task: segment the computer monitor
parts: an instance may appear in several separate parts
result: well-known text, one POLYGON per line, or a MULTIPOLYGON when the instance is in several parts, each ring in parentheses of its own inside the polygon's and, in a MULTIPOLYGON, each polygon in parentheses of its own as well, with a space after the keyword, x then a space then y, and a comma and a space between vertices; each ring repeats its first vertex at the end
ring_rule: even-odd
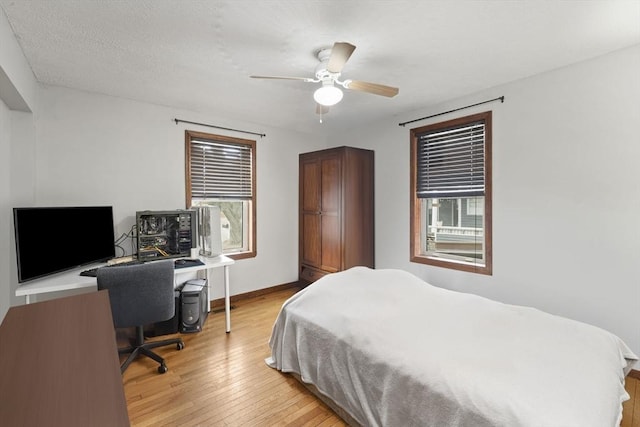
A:
POLYGON ((18 279, 20 283, 88 264, 104 261, 115 257, 113 210, 111 206, 89 206, 85 207, 21 207, 13 209, 18 279))

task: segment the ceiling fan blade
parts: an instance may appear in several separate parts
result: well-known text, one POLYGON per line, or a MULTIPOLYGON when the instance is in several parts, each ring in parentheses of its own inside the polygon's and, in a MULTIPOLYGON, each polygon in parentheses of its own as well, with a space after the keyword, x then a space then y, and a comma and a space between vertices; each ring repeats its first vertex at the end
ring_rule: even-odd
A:
POLYGON ((331 51, 331 55, 327 67, 327 71, 334 73, 340 73, 348 60, 352 54, 356 47, 350 43, 342 42, 336 42, 333 46, 331 51))
POLYGON ((317 114, 321 115, 326 114, 329 112, 329 108, 328 106, 324 106, 318 103, 316 103, 316 114, 317 114))
POLYGON ((345 88, 353 90, 361 91, 383 96, 389 97, 393 97, 397 95, 399 91, 399 89, 395 87, 387 86, 379 84, 353 80, 346 80, 344 86, 345 88))
POLYGON ((308 82, 312 82, 315 80, 310 78, 297 77, 277 76, 261 76, 251 75, 250 78, 261 79, 275 79, 294 80, 298 80, 308 82))

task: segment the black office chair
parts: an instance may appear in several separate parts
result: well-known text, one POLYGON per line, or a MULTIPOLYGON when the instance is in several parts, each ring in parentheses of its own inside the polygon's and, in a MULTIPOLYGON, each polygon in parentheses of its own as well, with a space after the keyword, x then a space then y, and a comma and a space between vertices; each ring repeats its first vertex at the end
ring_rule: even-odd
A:
POLYGON ((144 342, 144 326, 150 324, 171 319, 175 314, 174 279, 174 261, 158 261, 143 264, 122 266, 112 266, 98 269, 97 274, 98 290, 107 289, 109 294, 114 325, 117 328, 135 327, 136 333, 133 345, 125 348, 118 349, 119 354, 130 354, 121 366, 121 374, 125 371, 129 365, 137 356, 142 355, 149 357, 159 363, 158 372, 165 373, 168 369, 163 358, 150 350, 154 348, 174 344, 180 351, 184 346, 184 342, 179 338, 168 339, 160 341, 144 342))

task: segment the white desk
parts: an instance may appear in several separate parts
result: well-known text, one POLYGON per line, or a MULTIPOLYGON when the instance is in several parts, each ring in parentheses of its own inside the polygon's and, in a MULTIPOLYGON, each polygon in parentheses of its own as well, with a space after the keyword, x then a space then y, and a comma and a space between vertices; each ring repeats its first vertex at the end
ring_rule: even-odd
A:
MULTIPOLYGON (((97 289, 97 281, 95 277, 79 276, 80 272, 87 269, 107 265, 103 264, 89 265, 74 269, 48 277, 34 280, 24 284, 19 285, 16 291, 16 296, 24 296, 26 304, 30 304, 30 296, 40 294, 77 289, 92 288, 97 289)), ((230 321, 230 300, 229 277, 228 267, 236 262, 227 256, 222 255, 210 258, 204 257, 198 258, 205 264, 196 266, 174 269, 175 275, 192 272, 204 271, 207 280, 208 290, 208 295, 211 295, 211 282, 209 279, 209 270, 222 267, 224 268, 224 285, 225 317, 226 333, 230 332, 231 328, 230 321)))

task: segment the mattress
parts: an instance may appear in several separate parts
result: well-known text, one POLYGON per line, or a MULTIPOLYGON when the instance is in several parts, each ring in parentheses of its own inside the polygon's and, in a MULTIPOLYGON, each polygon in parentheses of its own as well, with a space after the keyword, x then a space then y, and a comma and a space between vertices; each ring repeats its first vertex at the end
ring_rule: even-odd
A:
POLYGON ((600 328, 527 307, 504 304, 475 295, 455 292, 433 286, 402 270, 375 270, 357 266, 346 271, 328 275, 294 295, 284 303, 274 325, 270 342, 271 356, 265 360, 272 368, 296 374, 349 415, 352 423, 368 426, 468 426, 593 427, 616 426, 620 424, 623 401, 629 397, 624 388, 624 378, 637 358, 619 337, 600 328))

